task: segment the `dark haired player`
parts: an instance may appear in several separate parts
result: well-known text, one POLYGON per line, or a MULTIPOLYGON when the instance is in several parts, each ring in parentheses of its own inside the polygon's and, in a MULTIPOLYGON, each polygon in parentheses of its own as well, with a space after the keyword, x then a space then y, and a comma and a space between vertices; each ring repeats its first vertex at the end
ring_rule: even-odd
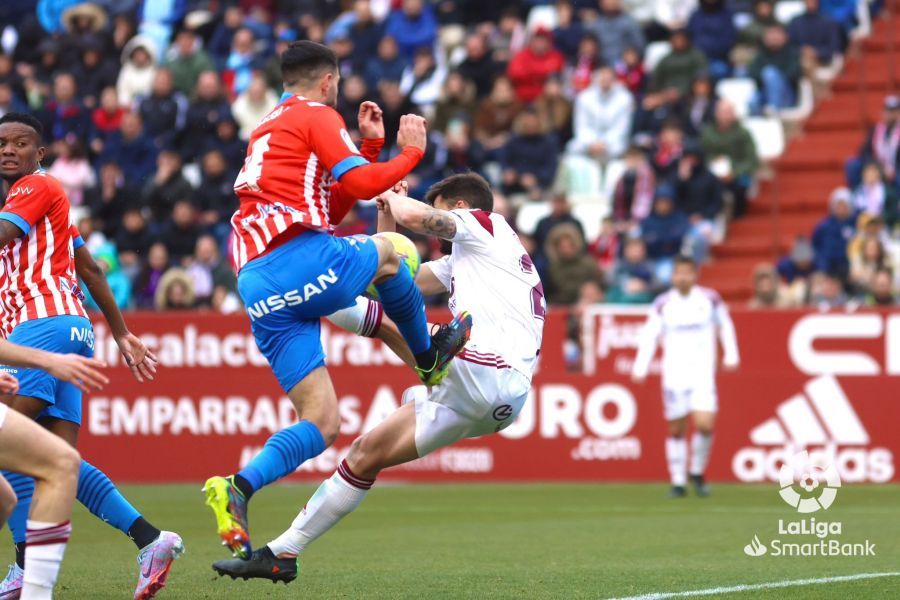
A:
POLYGON ((679 255, 675 260, 671 289, 656 298, 641 334, 638 351, 633 367, 632 375, 634 382, 641 383, 645 380, 658 342, 663 348, 661 367, 664 417, 668 423, 669 435, 666 441, 666 455, 672 486, 669 497, 680 498, 686 495, 686 486, 689 474, 697 494, 702 497, 710 495, 703 475, 709 460, 718 401, 715 380, 717 359, 716 334, 720 337, 723 350, 722 365, 727 369, 736 369, 740 362, 734 326, 726 306, 716 291, 697 285, 697 266, 691 258, 679 255), (692 415, 694 431, 688 455, 687 416, 692 415))
MULTIPOLYGON (((138 338, 129 332, 104 277, 70 222, 70 204, 59 182, 39 169, 44 153, 41 125, 32 115, 9 112, 0 119, 0 175, 9 188, 0 219, 0 328, 10 342, 47 351, 91 357, 93 353, 93 330, 82 304, 83 296, 78 286, 76 270, 99 305, 124 356, 138 381, 153 377, 156 367, 155 358, 138 338)), ((124 498, 104 473, 82 460, 78 478, 78 499, 95 515, 127 534, 138 546, 139 578, 134 598, 152 598, 165 584, 171 564, 184 549, 180 536, 155 528, 124 498)), ((74 447, 81 424, 82 390, 45 370, 5 368, 19 379, 19 389, 9 406, 33 419, 74 447)), ((35 482, 30 477, 7 471, 4 475, 15 491, 19 501, 9 520, 17 550, 17 560, 0 586, 0 598, 17 598, 22 587, 22 569, 25 554, 26 522, 35 482)))
POLYGON ((449 375, 435 387, 416 386, 404 392, 404 404, 377 426, 353 442, 349 453, 332 477, 320 486, 288 529, 268 545, 253 552, 250 560, 217 561, 212 567, 222 575, 290 582, 297 576, 297 558, 305 548, 360 505, 381 470, 417 459, 459 440, 498 432, 513 422, 526 401, 541 344, 545 311, 543 288, 529 255, 503 217, 492 213, 493 195, 486 181, 476 174, 461 174, 450 177, 430 188, 424 203, 393 192, 383 193, 378 200, 383 211, 412 232, 433 235, 452 245, 451 255, 423 264, 415 281, 424 295, 450 291, 449 309, 456 315, 471 311, 476 317, 469 344, 453 359, 449 375))
POLYGON ((445 378, 450 360, 465 345, 470 325, 463 315, 432 337, 427 325, 423 301, 407 267, 398 259, 389 241, 377 237, 336 238, 330 232, 359 198, 371 198, 394 185, 414 168, 425 152, 426 137, 425 120, 415 115, 402 116, 396 141, 402 153, 385 163, 374 163, 383 143, 384 127, 379 107, 364 101, 359 111, 359 127, 364 139, 361 150, 354 145, 336 108, 339 76, 336 55, 323 45, 303 40, 290 45, 280 57, 285 93, 281 103, 262 120, 250 136, 246 161, 234 185, 241 205, 231 221, 235 233, 233 251, 238 272, 238 289, 250 317, 254 337, 300 417, 300 422, 271 436, 259 454, 234 476, 210 478, 205 485, 206 501, 216 515, 218 534, 235 555, 247 559, 251 551, 246 511, 250 496, 262 487, 294 471, 303 462, 321 453, 338 435, 340 422, 336 395, 326 367, 320 340, 320 319, 350 305, 374 281, 387 316, 393 320, 413 354, 421 381, 431 386, 445 378))

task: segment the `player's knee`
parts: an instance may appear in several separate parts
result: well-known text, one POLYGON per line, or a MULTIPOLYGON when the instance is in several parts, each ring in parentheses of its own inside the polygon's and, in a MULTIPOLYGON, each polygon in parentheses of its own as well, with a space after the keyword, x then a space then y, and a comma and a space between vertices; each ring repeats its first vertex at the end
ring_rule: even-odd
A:
POLYGON ((348 463, 355 474, 361 477, 374 478, 379 469, 379 457, 378 450, 369 435, 365 434, 353 440, 347 458, 348 463))
POLYGON ((2 492, 0 492, 0 524, 6 523, 15 508, 17 502, 17 498, 14 491, 9 486, 3 486, 2 492))
POLYGON ((325 443, 325 447, 329 447, 335 442, 340 430, 340 416, 335 412, 327 412, 314 419, 311 419, 319 431, 325 443))
POLYGON ((400 260, 395 251, 392 244, 388 240, 381 238, 375 238, 375 242, 378 246, 379 250, 379 266, 375 278, 375 282, 378 283, 393 276, 398 272, 400 265, 400 260))
POLYGON ((77 481, 81 462, 80 454, 72 447, 66 444, 60 446, 55 455, 52 466, 54 473, 53 477, 57 480, 73 480, 77 481))

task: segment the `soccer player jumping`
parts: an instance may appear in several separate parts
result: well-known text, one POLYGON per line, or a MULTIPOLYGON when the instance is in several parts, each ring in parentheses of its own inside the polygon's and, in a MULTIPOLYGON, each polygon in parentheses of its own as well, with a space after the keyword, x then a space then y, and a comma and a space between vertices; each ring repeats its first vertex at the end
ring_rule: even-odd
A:
POLYGON ((432 186, 424 203, 390 191, 382 195, 380 202, 399 224, 417 233, 433 235, 452 244, 452 254, 422 265, 416 282, 425 295, 450 291, 449 309, 457 316, 469 308, 476 317, 469 345, 453 359, 448 377, 430 390, 421 385, 406 391, 403 405, 373 429, 353 442, 349 453, 332 477, 322 484, 299 513, 290 528, 266 546, 254 551, 250 560, 224 560, 212 565, 221 575, 289 582, 297 577, 297 556, 361 504, 381 470, 417 459, 457 441, 498 432, 513 422, 527 399, 541 344, 546 306, 541 281, 527 252, 502 216, 491 213, 494 198, 486 181, 476 174, 460 174, 432 186))
MULTIPOLYGON (((0 119, 0 175, 9 187, 0 218, 0 328, 9 341, 28 347, 92 357, 94 338, 92 326, 82 305, 83 296, 77 282, 76 270, 98 303, 129 366, 139 381, 152 377, 156 367, 152 353, 126 327, 105 278, 71 226, 69 202, 59 182, 39 169, 45 150, 42 146, 42 126, 32 115, 9 112, 0 119)), ((129 536, 138 548, 139 576, 134 598, 151 598, 164 586, 173 560, 184 550, 180 536, 154 527, 125 499, 105 474, 86 461, 81 461, 76 498, 92 513, 129 536)), ((11 408, 35 420, 74 447, 77 440, 82 414, 82 390, 45 370, 6 368, 19 379, 20 391, 8 402, 11 408)), ((16 545, 16 561, 0 586, 0 599, 18 598, 23 585, 27 517, 35 480, 17 472, 7 472, 3 474, 16 492, 19 501, 8 522, 16 545)))
POLYGON ((338 434, 340 421, 336 394, 327 371, 320 339, 320 319, 350 305, 374 281, 386 315, 394 322, 415 357, 416 369, 424 384, 435 385, 446 376, 450 360, 465 346, 472 320, 464 312, 432 337, 429 332, 422 297, 406 265, 400 262, 389 240, 375 237, 335 238, 330 232, 359 198, 370 198, 390 188, 411 171, 422 158, 426 143, 425 119, 414 115, 402 116, 397 141, 402 153, 385 163, 374 163, 383 145, 384 129, 381 110, 373 102, 363 102, 359 114, 359 128, 364 140, 360 151, 353 143, 336 108, 339 74, 336 56, 327 46, 302 40, 289 45, 280 58, 285 92, 281 103, 261 121, 251 135, 246 161, 234 185, 241 205, 232 219, 239 292, 248 312, 255 340, 297 411, 301 421, 271 436, 259 454, 234 476, 210 478, 205 485, 206 501, 215 514, 219 536, 235 555, 245 558, 251 553, 246 504, 256 491, 288 474, 332 444, 338 434))
POLYGON ((666 454, 672 486, 669 497, 680 498, 685 496, 688 473, 697 494, 702 497, 710 495, 703 475, 709 460, 717 403, 715 376, 717 359, 716 336, 717 331, 723 348, 722 366, 730 371, 736 369, 740 363, 734 326, 727 309, 719 294, 713 290, 696 285, 697 266, 689 257, 676 257, 672 280, 673 288, 656 299, 641 333, 638 351, 633 367, 632 378, 637 383, 644 383, 657 345, 660 339, 663 347, 662 366, 662 386, 664 417, 668 423, 669 436, 666 442, 666 454), (689 457, 686 435, 688 414, 693 418, 694 430, 689 457))

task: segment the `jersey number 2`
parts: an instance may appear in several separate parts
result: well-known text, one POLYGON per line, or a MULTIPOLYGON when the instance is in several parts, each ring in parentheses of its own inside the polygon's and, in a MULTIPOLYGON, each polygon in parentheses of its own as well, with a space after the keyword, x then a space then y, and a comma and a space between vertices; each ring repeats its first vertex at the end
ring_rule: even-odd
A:
POLYGON ((252 145, 250 155, 245 159, 245 163, 238 176, 235 182, 235 188, 247 188, 253 191, 259 191, 258 181, 262 174, 262 166, 264 154, 270 149, 268 143, 271 133, 269 133, 257 139, 252 145))

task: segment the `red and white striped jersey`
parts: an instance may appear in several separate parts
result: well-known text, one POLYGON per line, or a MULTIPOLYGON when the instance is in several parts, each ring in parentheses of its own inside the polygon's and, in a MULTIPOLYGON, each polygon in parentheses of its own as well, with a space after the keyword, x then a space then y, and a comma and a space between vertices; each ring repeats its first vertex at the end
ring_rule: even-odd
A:
POLYGON ((6 338, 15 327, 26 321, 60 315, 87 316, 82 303, 84 295, 78 287, 74 261, 73 236, 70 219, 70 204, 60 183, 52 177, 42 172, 36 172, 20 179, 9 190, 0 218, 16 225, 24 234, 0 249, 0 329, 6 338))
POLYGON ((351 169, 368 163, 351 139, 341 115, 329 106, 298 96, 291 96, 270 112, 252 132, 244 165, 235 182, 234 188, 241 205, 230 221, 235 232, 232 250, 236 268, 240 270, 246 263, 263 254, 277 237, 295 224, 314 230, 332 231, 329 202, 332 183, 351 169))

